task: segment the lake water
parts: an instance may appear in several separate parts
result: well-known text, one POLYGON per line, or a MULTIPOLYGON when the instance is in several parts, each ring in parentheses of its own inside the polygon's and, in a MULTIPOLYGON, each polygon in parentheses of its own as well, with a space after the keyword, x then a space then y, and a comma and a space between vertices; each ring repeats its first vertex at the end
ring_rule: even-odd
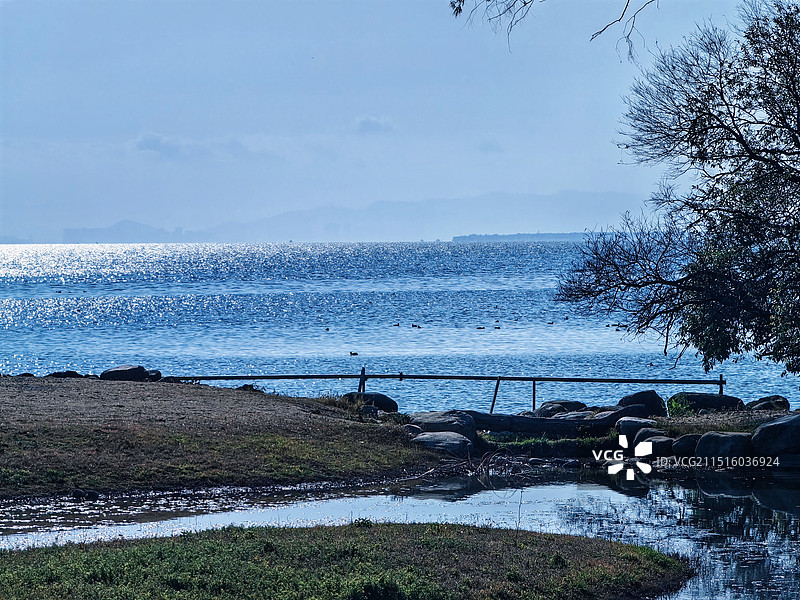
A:
POLYGON ((540 474, 540 484, 518 488, 488 488, 475 480, 457 479, 433 482, 416 482, 388 488, 371 488, 348 494, 320 494, 291 490, 269 495, 246 489, 222 489, 180 493, 156 493, 105 498, 92 502, 76 503, 67 499, 27 505, 14 501, 0 502, 0 548, 14 549, 63 543, 165 536, 229 525, 307 526, 345 524, 360 518, 396 522, 445 522, 592 536, 645 545, 691 558, 698 574, 670 600, 730 599, 751 600, 796 600, 800 598, 800 491, 797 480, 738 480, 712 474, 698 480, 667 481, 654 478, 648 482, 603 481, 603 475, 540 474))
MULTIPOLYGON (((576 377, 673 378, 717 378, 721 371, 728 382, 726 392, 748 400, 776 393, 788 397, 794 409, 800 405, 797 377, 781 377, 781 367, 745 358, 705 375, 698 359, 688 351, 675 368, 674 355, 664 356, 658 339, 634 340, 614 326, 620 317, 582 316, 574 306, 552 301, 558 276, 577 254, 574 244, 554 243, 461 243, 280 244, 0 245, 0 373, 30 372, 39 375, 65 369, 97 373, 116 364, 140 364, 168 375, 276 374, 287 373, 358 373, 363 365, 371 373, 410 373, 576 377)), ((372 380, 367 389, 390 394, 404 411, 451 408, 488 409, 495 383, 372 380)), ((605 404, 644 386, 539 383, 537 401, 567 397, 605 404)), ((264 382, 266 390, 305 395, 338 394, 355 389, 354 380, 264 382)), ((530 408, 530 384, 503 383, 498 399, 498 411, 514 412, 530 408)), ((684 388, 668 385, 655 387, 665 397, 684 388)))
MULTIPOLYGON (((794 409, 800 406, 796 377, 781 377, 780 367, 745 358, 706 375, 691 351, 674 367, 674 356, 664 356, 657 340, 631 340, 614 324, 620 317, 582 316, 573 306, 552 302, 558 276, 576 255, 575 245, 553 243, 452 244, 447 242, 402 244, 148 245, 0 245, 0 372, 45 374, 65 369, 96 373, 120 363, 141 364, 169 375, 316 373, 397 373, 652 378, 717 378, 721 370, 728 382, 727 392, 748 400, 775 393, 788 397, 794 409)), ((580 481, 577 475, 519 489, 475 490, 445 481, 408 489, 370 489, 354 495, 298 495, 295 489, 277 498, 249 490, 223 490, 113 498, 78 504, 66 499, 35 505, 0 502, 0 547, 13 548, 71 541, 164 535, 231 524, 303 525, 348 522, 360 517, 400 521, 452 521, 599 536, 639 543, 693 557, 700 573, 675 598, 800 599, 800 529, 796 478, 776 484, 767 478, 731 484, 659 481, 631 488, 580 481)), ((367 388, 394 396, 403 411, 460 408, 488 409, 495 383, 369 381, 367 388)), ((643 386, 539 383, 537 400, 572 398, 604 404, 643 386)), ((290 394, 313 395, 353 391, 355 381, 271 382, 264 387, 290 394)), ((503 383, 497 410, 514 413, 530 407, 530 385, 503 383)), ((665 397, 683 388, 668 385, 655 387, 665 397)))

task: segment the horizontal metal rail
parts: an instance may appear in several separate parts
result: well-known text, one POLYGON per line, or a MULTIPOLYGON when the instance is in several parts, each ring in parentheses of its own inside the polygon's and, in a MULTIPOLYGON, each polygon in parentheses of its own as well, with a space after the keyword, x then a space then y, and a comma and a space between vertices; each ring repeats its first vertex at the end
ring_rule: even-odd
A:
POLYGON ((246 381, 269 380, 308 380, 359 379, 358 392, 364 393, 366 381, 371 379, 426 380, 494 381, 496 384, 490 412, 493 412, 499 388, 500 382, 532 382, 532 409, 536 406, 536 382, 583 383, 646 384, 661 385, 715 385, 719 387, 719 394, 723 395, 726 382, 721 374, 717 380, 701 379, 669 379, 558 377, 532 376, 493 376, 471 375, 415 374, 367 374, 363 367, 360 374, 284 374, 262 375, 229 375, 179 376, 165 377, 165 380, 180 381, 246 381))
MULTIPOLYGON (((525 376, 493 376, 459 375, 409 374, 400 373, 396 374, 365 374, 366 379, 393 379, 446 380, 487 381, 550 382, 597 383, 632 383, 705 385, 724 385, 728 383, 720 376, 719 380, 685 379, 654 379, 632 378, 600 378, 525 376)), ((363 375, 357 374, 280 374, 278 375, 225 375, 203 376, 169 376, 164 379, 186 381, 243 380, 317 379, 361 379, 363 375)))

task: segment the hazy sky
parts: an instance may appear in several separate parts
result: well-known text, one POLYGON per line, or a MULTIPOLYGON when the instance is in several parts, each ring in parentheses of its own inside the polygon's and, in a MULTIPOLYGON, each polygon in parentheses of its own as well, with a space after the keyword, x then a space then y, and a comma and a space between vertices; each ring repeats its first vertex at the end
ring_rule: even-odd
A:
MULTIPOLYGON (((616 191, 648 196, 658 181, 660 170, 619 163, 631 161, 615 146, 624 96, 638 70, 626 57, 619 27, 590 42, 591 34, 616 16, 624 0, 546 0, 509 37, 480 21, 452 18, 447 0, 255 1, 0 1, 0 235, 60 240, 61 227, 101 227, 128 218, 158 227, 196 229, 217 221, 245 221, 293 210, 326 206, 362 207, 374 202, 471 197, 493 192, 548 194, 563 190, 616 191)), ((709 16, 718 25, 737 18, 734 1, 663 0, 641 14, 637 41, 641 64, 649 63, 648 48, 673 44, 709 16)), ((573 231, 590 226, 575 213, 573 231)))

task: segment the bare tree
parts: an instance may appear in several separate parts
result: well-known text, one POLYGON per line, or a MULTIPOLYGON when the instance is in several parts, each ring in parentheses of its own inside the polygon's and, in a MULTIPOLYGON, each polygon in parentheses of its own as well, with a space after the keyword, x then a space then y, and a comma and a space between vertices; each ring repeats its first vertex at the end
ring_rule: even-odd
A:
MULTIPOLYGON (((484 18, 489 22, 499 27, 505 27, 508 34, 521 21, 527 17, 531 9, 545 0, 472 0, 471 4, 466 13, 471 17, 482 11, 484 18)), ((618 24, 622 24, 623 30, 623 38, 628 41, 630 51, 632 51, 631 36, 636 29, 637 18, 642 11, 651 4, 657 4, 658 0, 640 0, 632 4, 631 0, 621 0, 622 5, 618 16, 592 35, 592 39, 602 34, 611 27, 618 24)), ((450 6, 454 16, 458 17, 464 13, 465 5, 470 4, 469 0, 450 0, 450 6)))
POLYGON ((669 164, 671 176, 690 174, 695 182, 688 193, 679 194, 666 183, 653 199, 659 215, 652 220, 626 218, 620 227, 590 235, 577 262, 560 283, 559 298, 595 308, 628 313, 638 334, 653 329, 681 348, 693 346, 702 354, 706 369, 734 354, 749 353, 784 364, 788 371, 800 373, 800 5, 788 0, 747 3, 742 12, 742 29, 736 34, 710 26, 701 27, 680 46, 661 52, 651 69, 632 87, 624 120, 627 126, 628 149, 639 162, 669 164))

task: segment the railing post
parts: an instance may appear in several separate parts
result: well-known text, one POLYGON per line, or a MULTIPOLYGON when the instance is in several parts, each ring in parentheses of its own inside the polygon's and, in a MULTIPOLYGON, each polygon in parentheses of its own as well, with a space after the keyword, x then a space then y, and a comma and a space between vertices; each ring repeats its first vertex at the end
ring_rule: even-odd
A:
POLYGON ((532 379, 532 411, 536 411, 536 379, 532 379))
POLYGON ((494 394, 490 410, 490 414, 493 413, 498 393, 499 386, 500 384, 501 378, 502 377, 498 376, 494 392, 494 394))
POLYGON ((365 372, 365 367, 362 367, 360 375, 358 389, 358 393, 365 393, 365 387, 367 378, 365 372))
POLYGON ((719 376, 719 394, 723 396, 724 390, 724 381, 723 376, 721 373, 719 376))

